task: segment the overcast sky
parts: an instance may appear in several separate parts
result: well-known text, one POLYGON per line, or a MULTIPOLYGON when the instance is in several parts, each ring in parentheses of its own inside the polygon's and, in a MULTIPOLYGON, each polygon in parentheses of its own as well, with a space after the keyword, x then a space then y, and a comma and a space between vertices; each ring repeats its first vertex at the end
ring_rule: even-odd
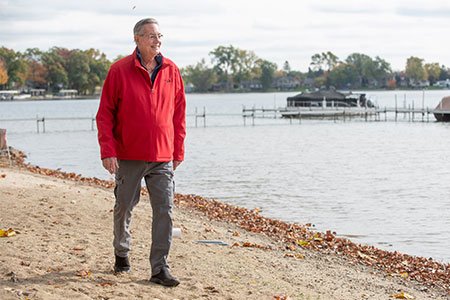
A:
POLYGON ((54 46, 83 49, 96 48, 107 54, 110 59, 131 53, 134 48, 132 29, 136 22, 145 17, 154 17, 159 21, 161 31, 164 35, 162 53, 173 60, 181 67, 195 63, 204 58, 210 63, 209 51, 220 45, 232 45, 242 49, 254 51, 258 57, 277 63, 280 69, 286 59, 294 70, 307 71, 312 55, 319 52, 331 51, 342 60, 355 51, 372 57, 379 56, 390 63, 394 70, 404 69, 407 57, 416 56, 424 59, 426 63, 438 62, 450 68, 450 0, 276 0, 114 0, 110 1, 90 0, 61 1, 53 0, 0 0, 0 45, 20 51, 35 47, 45 51, 54 46))

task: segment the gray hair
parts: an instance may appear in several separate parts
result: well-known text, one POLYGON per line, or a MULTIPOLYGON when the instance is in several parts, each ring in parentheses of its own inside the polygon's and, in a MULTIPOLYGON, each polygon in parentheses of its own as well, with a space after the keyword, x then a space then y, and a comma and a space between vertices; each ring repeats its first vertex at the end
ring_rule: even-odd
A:
POLYGON ((138 35, 141 31, 142 27, 147 24, 154 24, 159 25, 156 19, 152 18, 146 18, 139 21, 135 24, 133 32, 134 32, 134 35, 138 35))

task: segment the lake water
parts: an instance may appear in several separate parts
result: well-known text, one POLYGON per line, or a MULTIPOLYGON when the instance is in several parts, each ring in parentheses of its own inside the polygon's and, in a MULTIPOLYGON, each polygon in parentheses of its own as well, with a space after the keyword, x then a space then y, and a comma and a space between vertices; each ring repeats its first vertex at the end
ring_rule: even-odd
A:
MULTIPOLYGON (((261 209, 263 215, 291 222, 314 224, 319 231, 331 230, 356 242, 374 245, 380 248, 433 258, 439 261, 450 262, 450 149, 450 124, 431 122, 409 122, 401 115, 398 122, 366 122, 362 120, 343 121, 323 120, 302 120, 301 124, 282 119, 255 119, 255 126, 243 126, 242 107, 285 107, 286 97, 297 93, 267 93, 263 94, 224 94, 188 95, 188 133, 186 143, 186 160, 176 172, 177 192, 213 198, 236 205, 261 209), (207 112, 206 127, 194 127, 195 119, 192 115, 196 108, 201 112, 204 106, 207 112)), ((37 165, 107 179, 111 177, 101 167, 95 131, 91 131, 90 120, 70 121, 46 120, 46 133, 36 133, 36 121, 1 121, 7 119, 46 117, 91 117, 95 115, 99 100, 65 100, 58 101, 0 102, 0 127, 8 128, 8 144, 26 151, 29 162, 37 165)), ((369 97, 380 106, 394 107, 396 97, 398 105, 434 108, 442 97, 450 94, 448 91, 368 92, 369 97)))

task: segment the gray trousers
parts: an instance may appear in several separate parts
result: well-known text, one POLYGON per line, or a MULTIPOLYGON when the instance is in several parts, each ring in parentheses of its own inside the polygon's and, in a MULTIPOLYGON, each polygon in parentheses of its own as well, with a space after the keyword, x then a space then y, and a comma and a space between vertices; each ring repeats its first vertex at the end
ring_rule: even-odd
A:
POLYGON ((131 248, 131 237, 129 229, 133 209, 140 200, 141 178, 145 179, 146 186, 149 193, 153 216, 152 223, 152 242, 150 254, 150 262, 152 270, 152 275, 159 273, 162 268, 168 268, 167 258, 170 249, 172 238, 172 224, 173 190, 174 185, 173 180, 173 166, 172 162, 152 162, 125 160, 119 160, 119 168, 116 174, 116 184, 114 192, 116 199, 114 209, 114 239, 113 244, 116 256, 126 257, 131 248))

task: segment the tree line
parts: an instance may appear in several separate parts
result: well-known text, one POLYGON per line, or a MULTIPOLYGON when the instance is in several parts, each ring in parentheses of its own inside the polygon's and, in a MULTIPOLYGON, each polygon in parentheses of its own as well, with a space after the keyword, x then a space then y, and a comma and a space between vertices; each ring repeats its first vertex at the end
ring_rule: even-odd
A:
POLYGON ((56 92, 62 89, 76 89, 81 95, 94 94, 97 87, 101 86, 105 78, 111 63, 107 58, 105 54, 95 49, 82 50, 54 47, 45 52, 35 48, 28 49, 22 53, 1 46, 0 51, 0 89, 16 89, 20 90, 35 89, 44 89, 49 92, 56 92))
POLYGON ((199 92, 218 91, 255 90, 265 91, 308 88, 333 87, 341 89, 382 88, 394 89, 401 87, 410 88, 432 86, 436 81, 450 79, 450 69, 438 63, 426 63, 423 59, 412 56, 407 59, 404 70, 398 71, 393 71, 390 64, 385 60, 377 56, 373 58, 363 53, 352 53, 342 60, 330 51, 312 55, 310 64, 307 72, 293 71, 286 60, 280 70, 275 63, 260 58, 252 51, 242 50, 231 45, 217 47, 209 53, 211 64, 207 64, 205 58, 193 65, 188 66, 182 69, 183 79, 192 86, 193 91, 199 92))
MULTIPOLYGON (((406 60, 404 71, 393 71, 389 63, 378 56, 374 58, 362 53, 352 53, 342 60, 330 51, 313 54, 307 72, 292 70, 287 60, 280 69, 275 63, 258 57, 253 51, 245 50, 230 46, 219 46, 209 52, 210 63, 203 59, 195 64, 180 69, 182 73, 187 89, 196 92, 214 92, 289 90, 296 89, 333 86, 340 89, 347 89, 417 87, 433 85, 436 81, 450 79, 450 69, 438 63, 426 63, 423 59, 412 56, 406 60)), ((81 95, 94 94, 101 87, 112 61, 108 60, 105 54, 95 49, 82 50, 54 47, 45 52, 33 47, 23 52, 1 47, 0 52, 0 89, 43 89, 51 93, 64 89, 76 89, 81 95)))

